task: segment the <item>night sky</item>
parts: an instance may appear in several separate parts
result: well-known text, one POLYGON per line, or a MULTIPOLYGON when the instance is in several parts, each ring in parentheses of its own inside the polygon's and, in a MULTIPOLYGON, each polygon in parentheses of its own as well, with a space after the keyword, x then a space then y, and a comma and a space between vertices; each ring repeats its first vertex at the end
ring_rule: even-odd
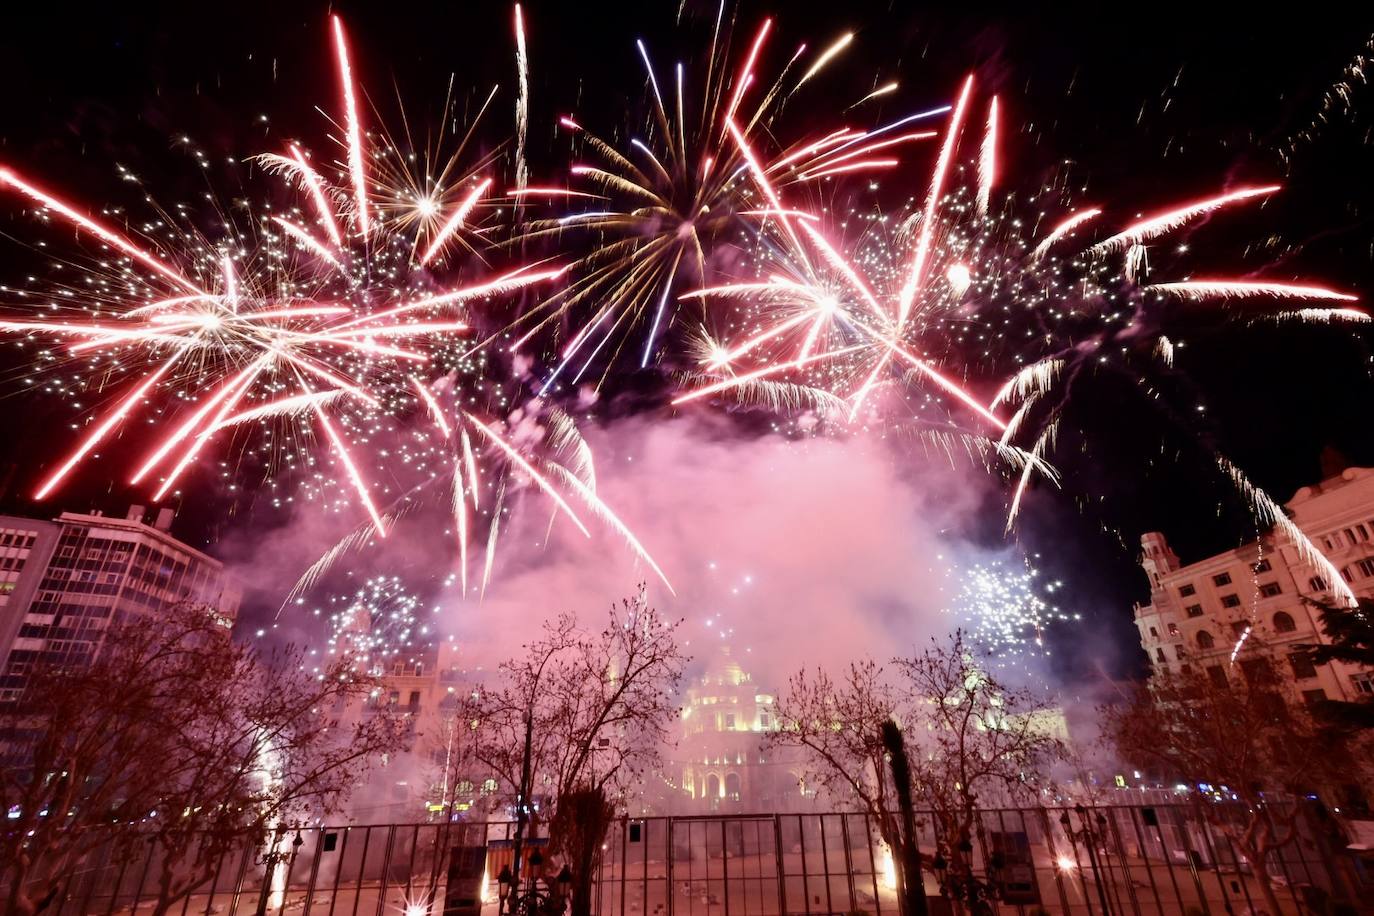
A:
MULTIPOLYGON (((1009 186, 1033 188, 1067 160, 1090 200, 1107 203, 1125 216, 1243 182, 1283 182, 1285 193, 1266 206, 1208 227, 1186 264, 1236 276, 1266 266, 1275 277, 1311 276, 1374 297, 1374 155, 1369 144, 1374 98, 1360 83, 1311 140, 1290 140, 1313 122, 1325 93, 1374 33, 1374 12, 1311 7, 1279 16, 1251 3, 1220 11, 1141 4, 970 11, 976 4, 840 3, 745 3, 735 13, 743 32, 765 15, 777 16, 778 48, 827 44, 840 30, 856 30, 855 46, 824 82, 838 108, 894 77, 903 86, 882 111, 888 118, 950 99, 969 70, 1007 106, 1009 186), (1274 237, 1283 245, 1280 268, 1262 243, 1274 237), (1291 170, 1278 154, 1291 148, 1291 170)), ((184 133, 210 156, 246 156, 323 127, 315 104, 330 105, 336 94, 325 19, 332 10, 347 17, 359 76, 378 108, 393 114, 398 91, 415 118, 441 98, 452 72, 461 88, 502 87, 483 142, 495 145, 510 136, 514 72, 509 3, 285 3, 110 5, 79 13, 52 2, 9 10, 0 48, 0 158, 92 204, 119 196, 115 161, 143 176, 164 203, 199 192, 197 169, 171 141, 184 133)), ((1199 326, 1178 361, 1174 402, 1206 405, 1186 421, 1121 406, 1121 393, 1105 385, 1078 409, 1098 415, 1081 456, 1059 455, 1070 484, 1062 494, 1038 489, 1028 503, 1018 538, 1069 585, 1062 603, 1084 614, 1086 626, 1059 639, 1093 651, 1062 653, 1071 674, 1090 673, 1101 643, 1083 643, 1087 631, 1122 649, 1104 659, 1113 674, 1137 667, 1129 604, 1145 597, 1144 580, 1133 564, 1140 531, 1163 529, 1186 561, 1253 537, 1255 528, 1197 447, 1200 442, 1226 453, 1281 501, 1318 476, 1323 450, 1335 450, 1352 464, 1374 465, 1369 337, 1340 328, 1199 326)), ((680 28, 673 23, 677 4, 529 3, 526 8, 531 60, 530 164, 536 178, 567 163, 552 124, 567 110, 609 133, 642 107, 644 84, 633 40, 642 36, 665 66, 700 45, 715 5, 688 0, 680 28)), ((8 383, 0 393, 0 418, 13 433, 0 440, 5 509, 40 512, 22 499, 39 472, 35 463, 61 454, 53 432, 71 417, 62 403, 27 400, 8 383)), ((252 521, 216 494, 191 491, 177 530, 201 544, 252 521)), ((91 468, 51 508, 120 510, 137 498, 116 486, 103 466, 91 468)), ((0 208, 0 281, 29 270, 21 208, 8 198, 0 208)), ((1001 506, 990 505, 970 536, 1000 538, 1001 506)), ((918 167, 905 194, 918 193, 925 172, 918 167)), ((0 352, 9 381, 14 353, 0 352)))

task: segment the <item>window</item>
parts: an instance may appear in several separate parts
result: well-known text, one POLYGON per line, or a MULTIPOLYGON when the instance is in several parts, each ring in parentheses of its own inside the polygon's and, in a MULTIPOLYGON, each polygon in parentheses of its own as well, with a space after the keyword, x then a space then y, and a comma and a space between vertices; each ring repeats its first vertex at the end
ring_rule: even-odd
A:
POLYGON ((1207 630, 1203 630, 1198 632, 1196 639, 1198 647, 1202 649, 1210 649, 1214 647, 1215 643, 1214 637, 1207 630))
POLYGON ((1227 688, 1229 684, 1224 668, 1219 665, 1215 665, 1207 667, 1206 672, 1209 680, 1212 685, 1219 688, 1227 688))
POLYGON ((1182 597, 1188 597, 1196 594, 1196 588, 1191 584, 1187 584, 1179 587, 1179 595, 1182 597))
POLYGON ((735 730, 735 716, 732 712, 725 715, 725 726, 726 730, 735 730))
POLYGON ((1327 700, 1326 692, 1322 689, 1315 689, 1303 691, 1302 696, 1305 703, 1309 704, 1313 704, 1327 700))
POLYGON ((1274 676, 1272 667, 1267 659, 1260 658, 1243 659, 1240 665, 1247 681, 1254 684, 1272 683, 1274 676))
POLYGON ((1185 649, 1182 645, 1175 645, 1175 654, 1177 659, 1181 660, 1187 657, 1185 649))
POLYGON ((1309 655, 1305 653, 1294 653, 1289 655, 1289 662, 1295 678, 1299 680, 1303 680, 1316 677, 1317 673, 1309 655))
POLYGON ((770 715, 766 712, 760 712, 760 727, 767 730, 770 726, 770 715))
POLYGON ((1150 637, 1154 639, 1159 639, 1159 634, 1156 627, 1151 626, 1149 629, 1150 637))
POLYGON ((1156 660, 1162 663, 1167 661, 1164 650, 1161 646, 1156 649, 1156 660))
POLYGON ((1352 676, 1351 681, 1352 685, 1357 692, 1366 695, 1374 695, 1374 673, 1366 672, 1362 672, 1352 676))
POLYGON ((1280 611, 1275 614, 1273 618, 1273 629, 1279 633, 1287 633, 1296 631, 1296 625, 1291 615, 1286 612, 1280 611))
POLYGON ((1282 589, 1280 584, 1276 582, 1262 583, 1259 588, 1259 592, 1262 597, 1273 597, 1282 593, 1282 589))
POLYGON ((1179 636, 1179 629, 1176 623, 1167 623, 1168 632, 1170 636, 1175 637, 1179 636))
POLYGON ((1356 566, 1363 577, 1374 577, 1374 558, 1367 558, 1358 562, 1356 566))
POLYGON ((1229 573, 1220 573, 1212 577, 1213 583, 1217 586, 1223 586, 1231 584, 1232 581, 1229 573))
POLYGON ((1194 618, 1202 616, 1203 612, 1201 605, 1193 604, 1195 605, 1188 605, 1184 610, 1189 618, 1194 618))
POLYGON ((1249 621, 1233 621, 1230 626, 1232 634, 1238 638, 1244 635, 1250 628, 1249 621))
POLYGON ((1230 608, 1240 607, 1241 603, 1240 598, 1234 594, 1221 596, 1221 603, 1223 607, 1230 608))
POLYGON ((1324 578, 1320 576, 1314 576, 1309 579, 1309 587, 1314 591, 1325 591, 1329 588, 1328 584, 1324 578))
POLYGON ((1261 559, 1252 566, 1253 573, 1262 573, 1270 571, 1272 568, 1270 561, 1267 559, 1261 559))

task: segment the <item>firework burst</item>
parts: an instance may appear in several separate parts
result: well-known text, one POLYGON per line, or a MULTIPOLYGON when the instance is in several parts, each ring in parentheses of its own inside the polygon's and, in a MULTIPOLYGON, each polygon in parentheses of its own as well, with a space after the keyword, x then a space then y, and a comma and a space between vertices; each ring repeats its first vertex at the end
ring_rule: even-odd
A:
POLYGON ((1079 615, 1064 612, 1055 605, 1055 594, 1063 586, 1060 582, 1046 579, 1028 562, 1019 564, 996 560, 956 570, 958 587, 948 612, 956 617, 978 645, 990 655, 998 657, 1031 657, 1049 655, 1045 635, 1055 624, 1070 624, 1079 620, 1079 615))
POLYGON ((799 78, 794 71, 806 60, 805 45, 794 53, 769 85, 758 79, 773 22, 763 22, 732 72, 728 42, 721 33, 722 3, 702 76, 691 85, 683 63, 666 72, 656 66, 643 40, 636 45, 648 79, 650 114, 640 133, 621 150, 571 117, 560 118, 560 126, 572 135, 584 160, 572 166, 567 187, 531 188, 516 192, 528 199, 579 205, 555 217, 531 221, 517 236, 519 243, 570 236, 594 241, 595 248, 571 264, 572 283, 522 316, 520 345, 554 324, 567 335, 544 387, 546 391, 560 381, 576 385, 597 364, 603 381, 625 353, 642 369, 664 356, 660 346, 673 328, 681 324, 679 292, 707 281, 710 252, 745 224, 796 239, 792 221, 804 215, 779 206, 776 188, 815 183, 830 177, 886 169, 901 161, 894 156, 905 144, 935 136, 932 131, 896 130, 939 112, 928 112, 870 132, 844 128, 805 136, 763 164, 753 159, 743 137, 757 128, 771 128, 783 101, 823 70, 851 42, 847 34, 815 56, 799 78), (766 179, 756 183, 748 177, 755 168, 766 179))
POLYGON ((115 392, 88 414, 77 445, 36 489, 38 499, 49 496, 118 432, 145 418, 152 436, 128 479, 162 501, 204 457, 237 441, 246 453, 265 453, 274 489, 281 471, 322 467, 315 454, 320 445, 332 455, 332 471, 316 471, 303 491, 310 499, 350 492, 368 519, 347 545, 358 548, 385 535, 413 498, 441 478, 451 487, 465 587, 469 542, 486 544, 485 591, 503 514, 514 494, 529 488, 541 493, 585 535, 584 515, 610 527, 662 575, 633 534, 596 495, 591 457, 566 414, 554 417, 555 443, 511 443, 507 426, 542 409, 493 375, 498 369, 470 340, 471 306, 559 278, 565 269, 545 262, 489 271, 485 259, 497 177, 494 157, 463 165, 470 128, 450 153, 447 134, 423 145, 366 127, 343 24, 336 16, 331 24, 340 85, 340 164, 297 143, 253 160, 284 181, 297 198, 286 210, 272 207, 268 196, 247 219, 223 220, 218 235, 200 231, 192 214, 155 212, 142 229, 115 229, 5 167, 0 183, 36 204, 39 219, 67 222, 102 248, 82 270, 86 288, 72 284, 0 318, 0 328, 28 345, 55 338, 57 346, 39 351, 45 366, 77 366, 79 381, 54 387, 115 392), (463 280, 464 266, 477 259, 483 274, 463 280), (565 447, 577 454, 571 466, 554 459, 565 447))

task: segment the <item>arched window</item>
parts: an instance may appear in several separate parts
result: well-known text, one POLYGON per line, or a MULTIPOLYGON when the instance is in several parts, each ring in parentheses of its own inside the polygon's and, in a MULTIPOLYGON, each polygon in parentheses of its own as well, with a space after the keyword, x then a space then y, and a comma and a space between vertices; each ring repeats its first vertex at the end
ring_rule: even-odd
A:
POLYGON ((1291 615, 1286 612, 1280 611, 1275 614, 1273 618, 1273 627, 1276 632, 1281 633, 1288 633, 1296 631, 1296 625, 1291 615))
POLYGON ((739 801, 741 794, 741 780, 739 774, 731 772, 726 775, 724 786, 725 790, 725 796, 728 800, 735 801, 739 801))
POLYGON ((1214 637, 1207 631, 1203 630, 1198 632, 1196 639, 1199 648, 1204 649, 1210 649, 1214 647, 1214 637))

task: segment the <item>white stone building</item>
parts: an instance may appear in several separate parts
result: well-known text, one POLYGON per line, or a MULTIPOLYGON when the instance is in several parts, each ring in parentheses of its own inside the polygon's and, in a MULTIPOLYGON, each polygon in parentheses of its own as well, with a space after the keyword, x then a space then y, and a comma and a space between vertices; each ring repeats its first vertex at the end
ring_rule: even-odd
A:
MULTIPOLYGON (((1298 645, 1328 642, 1319 624, 1319 611, 1303 599, 1328 600, 1332 596, 1320 570, 1302 560, 1294 544, 1276 531, 1234 550, 1183 565, 1162 534, 1154 531, 1142 536, 1141 564, 1150 581, 1151 600, 1134 608, 1142 645, 1155 669, 1200 669, 1216 680, 1231 677, 1231 664, 1238 641, 1255 638, 1288 660, 1279 671, 1304 701, 1351 700, 1374 694, 1374 672, 1339 662, 1316 666, 1294 651, 1298 645)), ((1287 503, 1289 516, 1338 569, 1358 597, 1374 597, 1374 469, 1350 468, 1320 483, 1300 489, 1287 503)))

